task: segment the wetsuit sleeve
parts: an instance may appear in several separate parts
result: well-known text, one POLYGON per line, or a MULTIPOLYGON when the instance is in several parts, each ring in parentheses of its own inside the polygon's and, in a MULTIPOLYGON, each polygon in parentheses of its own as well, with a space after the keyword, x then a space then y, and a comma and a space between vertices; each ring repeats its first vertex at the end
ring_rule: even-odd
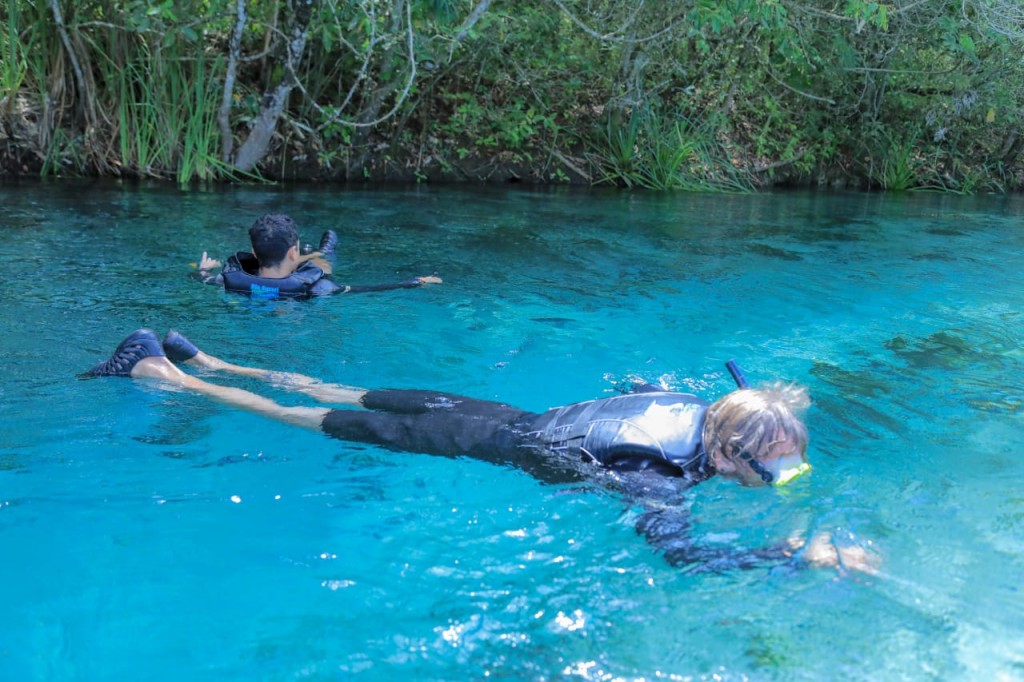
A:
POLYGON ((371 285, 344 285, 338 293, 359 293, 383 291, 405 288, 415 288, 423 285, 417 277, 412 279, 394 283, 371 285))
POLYGON ((344 293, 344 287, 334 282, 326 277, 322 277, 310 286, 309 293, 313 297, 325 296, 340 293, 344 293))
POLYGON ((218 285, 223 285, 224 282, 222 273, 213 273, 208 270, 199 270, 194 272, 190 273, 190 277, 195 280, 205 284, 218 285))
POLYGON ((642 513, 636 524, 636 530, 653 546, 662 553, 670 565, 683 568, 689 573, 718 573, 739 569, 745 570, 749 569, 784 565, 792 569, 802 568, 805 564, 787 543, 756 549, 747 549, 735 547, 711 547, 698 544, 693 538, 689 513, 680 507, 650 510, 642 513))

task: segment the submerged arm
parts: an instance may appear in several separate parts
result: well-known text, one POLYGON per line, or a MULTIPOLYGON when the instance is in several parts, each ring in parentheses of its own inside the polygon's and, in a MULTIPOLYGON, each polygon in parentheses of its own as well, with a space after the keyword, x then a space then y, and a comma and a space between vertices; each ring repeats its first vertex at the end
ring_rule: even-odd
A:
POLYGON ((442 283, 441 279, 435 276, 422 276, 399 282, 373 285, 343 285, 337 293, 359 293, 383 291, 405 288, 414 288, 430 284, 437 284, 442 283))
POLYGON ((702 573, 785 565, 793 569, 812 568, 835 568, 841 572, 856 571, 871 574, 876 573, 882 561, 877 555, 859 545, 837 545, 829 533, 820 532, 807 542, 797 535, 767 547, 751 549, 735 547, 712 547, 700 544, 694 539, 689 514, 684 508, 676 506, 664 508, 651 508, 642 513, 636 523, 636 531, 645 537, 650 544, 660 551, 671 565, 686 568, 687 572, 702 573))
POLYGON ((713 547, 700 544, 693 537, 689 512, 680 507, 650 509, 642 513, 636 523, 636 530, 654 547, 662 553, 669 564, 678 567, 685 567, 688 572, 698 573, 711 572, 717 573, 737 569, 748 569, 782 564, 792 560, 798 548, 788 541, 764 548, 748 549, 733 547, 713 547))

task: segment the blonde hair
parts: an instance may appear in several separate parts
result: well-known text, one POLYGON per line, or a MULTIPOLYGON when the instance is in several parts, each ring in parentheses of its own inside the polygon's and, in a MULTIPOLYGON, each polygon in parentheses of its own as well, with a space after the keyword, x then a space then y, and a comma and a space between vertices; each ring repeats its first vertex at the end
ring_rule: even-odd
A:
POLYGON ((703 443, 709 455, 717 449, 728 455, 735 449, 748 452, 756 459, 761 459, 775 443, 788 439, 792 441, 801 455, 805 453, 808 441, 807 429, 800 417, 811 403, 805 387, 777 382, 758 389, 743 389, 735 391, 719 399, 709 407, 703 433, 703 443))

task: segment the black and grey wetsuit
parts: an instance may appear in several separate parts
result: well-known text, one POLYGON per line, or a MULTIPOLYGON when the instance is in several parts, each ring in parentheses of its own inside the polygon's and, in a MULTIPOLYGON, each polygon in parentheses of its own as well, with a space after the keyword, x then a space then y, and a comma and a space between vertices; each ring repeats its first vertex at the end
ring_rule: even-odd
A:
POLYGON ((702 434, 708 403, 694 395, 670 392, 645 392, 583 402, 549 410, 531 421, 531 431, 526 434, 526 442, 539 444, 545 449, 585 461, 591 461, 616 471, 651 471, 662 475, 688 478, 692 483, 711 476, 702 444, 702 434))
POLYGON ((624 395, 554 408, 538 415, 505 404, 443 393, 413 390, 381 390, 368 392, 361 402, 370 412, 354 410, 331 410, 321 425, 326 434, 345 440, 370 443, 396 450, 448 456, 466 456, 522 468, 548 482, 583 480, 591 464, 619 472, 646 471, 696 482, 712 475, 701 445, 701 433, 708 403, 693 395, 665 392, 624 395))
POLYGON ((521 469, 548 483, 591 482, 601 477, 645 507, 636 520, 636 529, 674 565, 685 566, 691 571, 717 571, 789 562, 791 553, 786 545, 755 549, 704 546, 694 541, 688 509, 681 503, 683 490, 715 474, 700 440, 709 403, 691 394, 655 391, 611 397, 533 413, 500 403, 437 392, 413 390, 377 390, 367 392, 361 402, 367 410, 333 409, 323 418, 322 430, 330 436, 349 441, 368 443, 391 449, 452 457, 465 456, 521 469))
POLYGON ((206 283, 223 285, 227 291, 247 295, 257 299, 282 299, 286 298, 303 299, 342 293, 359 293, 418 287, 422 284, 416 278, 395 283, 372 285, 340 285, 335 282, 318 266, 311 261, 306 261, 287 277, 281 278, 260 277, 258 260, 250 253, 238 252, 228 258, 220 274, 214 275, 200 273, 199 278, 206 283))

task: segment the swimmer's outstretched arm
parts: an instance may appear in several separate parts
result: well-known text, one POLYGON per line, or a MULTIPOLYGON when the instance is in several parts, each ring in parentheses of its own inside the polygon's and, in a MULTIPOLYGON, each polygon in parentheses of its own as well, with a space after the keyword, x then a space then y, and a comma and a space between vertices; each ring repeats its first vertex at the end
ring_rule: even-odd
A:
POLYGON ((635 528, 653 547, 661 552, 670 565, 682 568, 691 573, 716 573, 739 569, 749 569, 783 564, 793 560, 796 550, 787 542, 768 547, 752 549, 723 546, 707 546, 699 543, 694 536, 689 511, 683 507, 656 507, 647 510, 637 518, 635 528))
POLYGON ((337 291, 330 293, 361 293, 387 291, 402 288, 412 288, 419 287, 431 284, 439 284, 444 281, 435 275, 429 276, 421 276, 395 283, 372 285, 341 285, 337 291))
POLYGON ((845 571, 853 570, 870 574, 877 573, 881 563, 881 557, 861 545, 838 545, 828 532, 820 532, 805 544, 801 538, 792 538, 789 543, 796 549, 802 549, 800 555, 803 560, 813 567, 830 567, 845 571))
POLYGON ((229 405, 289 424, 320 431, 325 415, 331 411, 327 408, 320 408, 296 406, 283 406, 271 400, 242 389, 212 384, 183 372, 163 356, 151 356, 140 359, 132 369, 130 374, 131 378, 151 378, 161 380, 202 394, 229 405))
POLYGON ((807 543, 798 535, 771 546, 753 549, 702 545, 692 535, 692 524, 688 510, 682 507, 655 507, 647 510, 637 518, 636 531, 645 537, 650 544, 662 552, 671 565, 685 568, 689 572, 721 572, 736 569, 749 569, 790 563, 791 567, 835 568, 844 573, 855 571, 871 574, 876 573, 881 563, 880 557, 858 545, 837 546, 828 533, 818 533, 807 543))

